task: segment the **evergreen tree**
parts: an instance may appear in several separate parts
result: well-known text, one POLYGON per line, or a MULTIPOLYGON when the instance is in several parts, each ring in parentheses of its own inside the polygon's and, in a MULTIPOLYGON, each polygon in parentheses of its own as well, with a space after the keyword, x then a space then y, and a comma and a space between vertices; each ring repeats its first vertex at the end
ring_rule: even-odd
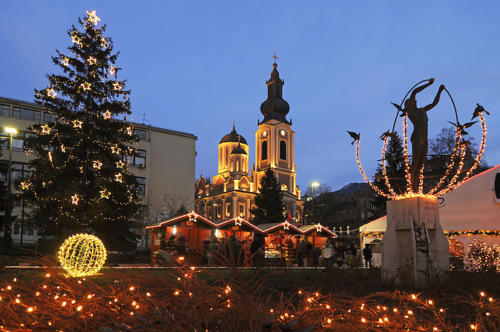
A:
POLYGON ((283 202, 283 194, 277 179, 271 168, 268 168, 265 174, 260 181, 260 192, 256 195, 255 200, 256 208, 251 210, 253 217, 252 222, 255 224, 271 223, 278 222, 283 222, 285 218, 284 211, 285 210, 283 202))
MULTIPOLYGON (((404 156, 404 151, 402 139, 396 131, 390 138, 387 146, 386 147, 386 172, 390 184, 397 195, 406 192, 406 187, 404 156)), ((386 214, 386 204, 387 198, 377 194, 373 204, 375 208, 371 210, 374 219, 382 216, 386 214)), ((375 185, 385 192, 388 192, 387 185, 383 176, 382 166, 379 164, 375 176, 375 185)))
POLYGON ((101 238, 106 246, 123 251, 135 246, 135 236, 130 232, 131 224, 139 211, 139 195, 135 178, 129 174, 126 159, 135 153, 134 143, 138 141, 126 116, 130 114, 129 90, 125 90, 125 81, 117 79, 119 68, 115 67, 118 53, 114 52, 112 40, 104 35, 106 25, 98 27, 99 19, 94 11, 79 19, 80 28, 73 26, 67 33, 73 42, 66 55, 57 50, 57 55, 51 59, 63 72, 48 75, 49 84, 47 88, 35 91, 35 101, 46 108, 52 115, 51 121, 41 125, 35 124, 29 129, 35 134, 25 142, 26 152, 36 156, 30 163, 31 175, 18 185, 24 197, 33 208, 33 218, 44 235, 51 235, 61 238, 76 232, 92 232, 101 238))

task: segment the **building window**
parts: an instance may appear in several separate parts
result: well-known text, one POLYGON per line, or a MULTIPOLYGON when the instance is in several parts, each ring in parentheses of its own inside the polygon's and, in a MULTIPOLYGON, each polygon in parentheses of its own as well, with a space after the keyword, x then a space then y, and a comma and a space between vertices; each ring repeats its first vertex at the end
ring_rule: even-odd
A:
POLYGON ((231 205, 232 204, 228 203, 226 205, 226 217, 230 217, 231 215, 231 205))
POLYGON ((134 134, 141 140, 147 140, 147 132, 146 130, 136 129, 135 131, 134 129, 134 134))
POLYGON ((0 116, 2 116, 9 117, 10 115, 10 106, 8 105, 0 105, 0 116))
POLYGON ((19 235, 20 233, 20 225, 19 223, 15 223, 14 226, 13 234, 15 235, 19 235))
POLYGON ((27 226, 26 235, 28 235, 33 236, 34 234, 34 225, 32 223, 28 223, 27 226))
POLYGON ((218 219, 221 218, 221 213, 222 207, 221 205, 223 204, 217 204, 216 207, 216 215, 218 219))
POLYGON ((55 122, 55 121, 57 117, 56 115, 48 113, 49 112, 44 112, 43 117, 43 122, 46 123, 51 123, 55 122))
POLYGON ((497 173, 495 177, 495 191, 496 199, 500 199, 500 173, 497 173))
POLYGON ((244 217, 245 215, 245 205, 242 203, 240 203, 239 206, 239 215, 240 217, 244 217))
POLYGON ((144 150, 137 149, 134 155, 133 156, 129 156, 123 157, 123 160, 127 162, 129 166, 132 166, 140 168, 145 168, 146 166, 146 151, 144 150))
POLYGON ((280 144, 280 159, 285 160, 287 159, 286 144, 286 142, 285 141, 281 141, 280 144))
POLYGON ((267 160, 268 151, 266 150, 268 150, 267 145, 267 141, 263 141, 262 143, 261 150, 261 156, 262 154, 261 160, 267 160))
POLYGON ((143 177, 135 177, 137 183, 137 187, 140 194, 144 195, 145 193, 145 178, 143 177))
POLYGON ((22 134, 17 137, 14 137, 12 141, 12 146, 13 150, 23 150, 24 140, 24 136, 23 138, 22 134))
POLYGON ((13 117, 16 118, 39 122, 41 121, 41 112, 39 111, 30 110, 22 108, 18 108, 16 107, 14 108, 13 117))
POLYGON ((18 179, 22 179, 28 177, 30 173, 29 166, 29 164, 23 163, 12 163, 11 176, 12 183, 13 183, 18 179))

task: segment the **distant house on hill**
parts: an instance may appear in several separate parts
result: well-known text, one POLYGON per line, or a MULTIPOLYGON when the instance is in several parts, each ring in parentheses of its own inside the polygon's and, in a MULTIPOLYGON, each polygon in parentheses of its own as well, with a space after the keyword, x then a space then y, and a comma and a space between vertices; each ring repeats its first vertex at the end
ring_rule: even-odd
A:
MULTIPOLYGON (((500 164, 470 178, 458 188, 445 195, 440 203, 440 221, 450 243, 450 254, 458 256, 463 253, 463 248, 475 239, 479 240, 488 244, 500 244, 500 164)), ((359 228, 362 249, 367 245, 372 245, 376 252, 380 245, 387 225, 386 215, 364 225, 359 228)), ((377 262, 378 257, 375 253, 373 259, 377 262)))

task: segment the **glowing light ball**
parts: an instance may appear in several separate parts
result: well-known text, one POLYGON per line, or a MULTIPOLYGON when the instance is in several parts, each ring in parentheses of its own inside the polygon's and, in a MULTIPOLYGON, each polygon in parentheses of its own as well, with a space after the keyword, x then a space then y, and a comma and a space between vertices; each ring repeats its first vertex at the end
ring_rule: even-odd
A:
POLYGON ((76 234, 66 239, 59 249, 58 255, 61 266, 73 277, 82 277, 96 274, 105 263, 107 255, 105 246, 100 239, 93 235, 87 234, 76 234))

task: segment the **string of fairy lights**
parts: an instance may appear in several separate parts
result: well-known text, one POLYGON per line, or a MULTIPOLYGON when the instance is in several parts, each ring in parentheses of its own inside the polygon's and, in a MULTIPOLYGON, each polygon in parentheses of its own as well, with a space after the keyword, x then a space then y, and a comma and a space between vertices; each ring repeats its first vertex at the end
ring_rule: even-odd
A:
POLYGON ((463 170, 465 164, 465 160, 469 146, 469 142, 463 139, 463 130, 458 125, 455 131, 455 145, 446 168, 443 175, 436 184, 426 192, 424 192, 424 165, 419 169, 418 186, 417 192, 414 192, 412 180, 408 148, 408 140, 407 129, 408 121, 406 113, 403 117, 403 148, 405 179, 407 184, 405 193, 396 193, 392 187, 387 172, 386 146, 390 135, 384 135, 383 139, 382 154, 382 175, 386 188, 383 190, 374 184, 367 176, 361 164, 359 151, 360 141, 359 135, 356 139, 356 160, 361 174, 364 179, 376 193, 384 197, 392 200, 396 200, 414 197, 437 198, 453 190, 465 182, 477 168, 483 157, 485 148, 487 131, 483 111, 475 109, 475 115, 479 116, 482 130, 482 136, 481 143, 473 163, 467 171, 463 170), (458 159, 458 164, 455 168, 455 166, 458 159))

